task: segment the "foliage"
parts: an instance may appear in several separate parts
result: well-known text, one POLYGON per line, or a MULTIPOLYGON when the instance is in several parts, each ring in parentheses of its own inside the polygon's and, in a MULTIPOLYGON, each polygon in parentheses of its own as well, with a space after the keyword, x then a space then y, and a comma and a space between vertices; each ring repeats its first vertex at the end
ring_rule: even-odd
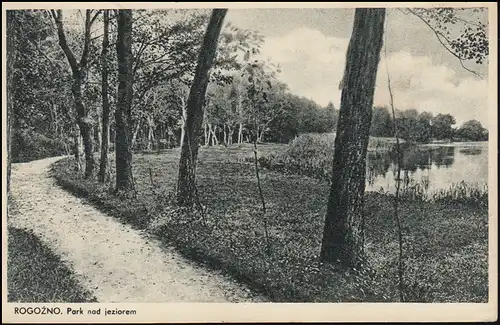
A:
POLYGON ((375 106, 373 110, 371 127, 370 131, 370 135, 376 137, 388 137, 393 136, 394 130, 393 132, 393 127, 392 118, 387 107, 379 107, 375 106))
MULTIPOLYGON (((199 213, 187 214, 172 203, 172 191, 175 185, 178 149, 168 150, 160 154, 136 155, 134 162, 137 196, 118 199, 109 192, 106 186, 73 173, 71 158, 54 164, 54 175, 61 185, 86 197, 96 206, 118 218, 156 235, 167 245, 173 245, 188 257, 224 271, 267 295, 275 302, 300 302, 397 301, 397 277, 395 273, 397 242, 393 233, 392 198, 384 194, 367 193, 365 210, 367 226, 366 249, 370 263, 361 271, 340 272, 318 261, 323 219, 325 212, 328 182, 296 175, 288 175, 262 170, 263 189, 268 205, 270 242, 272 246, 272 255, 265 254, 264 233, 253 166, 242 158, 251 156, 251 146, 225 148, 201 148, 197 181, 205 216, 204 222, 199 213)), ((423 202, 407 200, 402 202, 400 207, 405 227, 405 254, 410 262, 406 264, 406 300, 412 302, 485 302, 488 296, 487 229, 487 208, 454 202, 441 203, 423 202)), ((276 148, 263 145, 260 149, 272 153, 276 148)))
POLYGON ((460 127, 456 130, 454 134, 454 138, 467 141, 488 141, 488 130, 483 127, 479 121, 475 120, 470 120, 466 122, 460 127))
POLYGON ((16 45, 10 48, 15 51, 16 60, 13 69, 13 103, 14 121, 13 125, 14 137, 12 145, 12 154, 16 162, 42 158, 52 154, 60 154, 65 151, 60 144, 67 142, 57 139, 64 139, 66 134, 70 133, 72 129, 72 108, 70 88, 71 77, 66 69, 65 59, 60 52, 53 50, 58 48, 55 40, 42 12, 35 10, 19 10, 12 13, 17 22, 16 29, 11 32, 16 33, 16 45))
POLYGON ((56 156, 66 155, 73 144, 68 139, 60 138, 49 138, 44 135, 31 130, 15 130, 13 134, 12 145, 12 163, 25 162, 56 156))
POLYGON ((477 72, 465 66, 463 62, 473 62, 477 64, 482 64, 487 60, 489 53, 488 26, 483 21, 487 11, 485 7, 463 8, 437 7, 439 8, 409 8, 403 9, 403 12, 412 14, 424 22, 434 33, 437 39, 444 48, 444 49, 457 58, 464 69, 476 75, 480 76, 477 72))
POLYGON ((456 123, 455 119, 452 115, 448 114, 438 114, 433 118, 432 123, 432 133, 435 138, 439 140, 447 139, 451 140, 453 136, 453 131, 452 126, 456 123))
MULTIPOLYGON (((329 181, 331 177, 334 148, 334 140, 335 136, 332 134, 304 134, 297 137, 289 143, 285 150, 263 156, 259 160, 260 165, 265 168, 282 172, 307 176, 329 181)), ((389 150, 394 147, 394 140, 391 138, 382 138, 370 137, 368 150, 372 151, 389 150)))

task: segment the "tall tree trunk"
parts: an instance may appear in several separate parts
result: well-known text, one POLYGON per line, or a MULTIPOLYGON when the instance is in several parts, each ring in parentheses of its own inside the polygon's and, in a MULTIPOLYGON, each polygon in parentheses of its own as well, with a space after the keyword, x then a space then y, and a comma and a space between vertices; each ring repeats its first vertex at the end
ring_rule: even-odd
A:
POLYGON ((216 137, 214 135, 211 124, 209 124, 209 128, 208 131, 210 138, 211 142, 211 146, 214 146, 215 144, 215 139, 216 137))
POLYGON ((186 138, 181 148, 181 154, 179 166, 179 171, 177 191, 177 201, 180 206, 192 206, 195 195, 195 179, 196 163, 198 152, 198 138, 200 133, 203 120, 204 103, 206 91, 210 76, 210 72, 216 52, 218 39, 227 10, 228 9, 213 9, 210 21, 206 31, 201 49, 199 55, 193 83, 191 87, 187 104, 186 134, 186 138))
POLYGON ((187 110, 185 101, 184 97, 181 96, 180 101, 181 99, 181 111, 182 109, 181 116, 181 129, 180 146, 182 149, 183 142, 184 144, 185 133, 187 114, 187 110))
POLYGON ((97 130, 97 141, 98 145, 97 146, 97 150, 100 156, 102 145, 102 111, 101 111, 98 117, 97 130))
POLYGON ((82 72, 78 71, 73 74, 73 87, 72 91, 75 103, 75 106, 77 114, 77 121, 83 141, 85 161, 85 178, 89 178, 92 177, 94 169, 94 157, 93 155, 94 151, 93 147, 92 130, 92 123, 88 115, 84 105, 83 98, 83 78, 82 72))
POLYGON ((228 145, 228 141, 226 129, 226 126, 227 125, 223 124, 223 142, 226 147, 228 145))
POLYGON ((148 126, 147 145, 147 150, 153 150, 154 143, 155 139, 154 132, 154 121, 152 116, 148 116, 148 126))
POLYGON ((385 9, 368 9, 356 9, 355 14, 353 31, 348 49, 342 91, 340 113, 335 141, 332 180, 325 221, 323 237, 320 257, 323 261, 331 263, 339 263, 344 266, 358 266, 362 258, 362 227, 366 166, 366 158, 371 120, 374 89, 383 40, 385 13, 385 9))
POLYGON ((264 126, 263 126, 261 131, 259 133, 258 138, 258 142, 261 143, 263 142, 263 140, 265 132, 266 127, 264 126))
POLYGON ((210 133, 208 131, 208 126, 206 122, 204 125, 204 145, 206 148, 209 144, 210 138, 209 139, 210 133))
POLYGON ((73 76, 73 83, 72 90, 77 116, 77 120, 83 140, 86 164, 85 171, 85 178, 92 177, 94 168, 92 129, 92 123, 88 117, 88 113, 83 102, 83 86, 86 81, 86 75, 88 67, 88 60, 91 42, 91 28, 100 11, 97 11, 92 18, 92 10, 86 9, 84 41, 81 57, 79 63, 67 43, 63 22, 63 12, 60 10, 51 10, 57 29, 59 44, 65 55, 71 68, 73 76))
POLYGON ((217 137, 216 133, 213 127, 210 124, 210 128, 209 131, 210 131, 212 135, 211 139, 212 137, 212 146, 219 145, 219 141, 217 137))
POLYGON ((241 91, 242 90, 238 89, 238 100, 237 102, 239 123, 238 138, 238 144, 241 144, 243 141, 243 118, 244 120, 243 113, 243 109, 241 91))
POLYGON ((238 138, 238 144, 239 144, 243 143, 243 123, 241 122, 239 123, 238 138))
POLYGON ((109 121, 110 109, 108 93, 108 58, 109 36, 109 10, 104 10, 103 16, 104 18, 104 32, 103 37, 101 58, 102 70, 102 90, 101 88, 102 96, 102 125, 101 142, 100 163, 100 167, 98 175, 99 182, 105 182, 109 167, 109 144, 110 140, 109 135, 109 128, 110 130, 109 121))
POLYGON ((80 128, 77 122, 76 124, 75 122, 73 135, 74 143, 74 147, 75 165, 75 169, 78 173, 81 169, 80 161, 81 157, 80 152, 81 154, 81 135, 80 128))
POLYGON ((132 27, 133 23, 132 16, 132 10, 128 9, 120 9, 118 15, 118 26, 117 41, 116 45, 118 62, 118 83, 117 104, 115 112, 116 133, 115 140, 116 168, 116 192, 125 192, 133 189, 132 160, 131 131, 130 133, 131 123, 131 107, 133 91, 132 58, 132 27))
POLYGON ((228 145, 232 145, 233 144, 233 140, 234 130, 233 126, 228 126, 228 145))
MULTIPOLYGON (((131 142, 130 144, 131 148, 133 148, 136 142, 137 136, 139 133, 140 128, 141 124, 141 121, 142 117, 138 117, 134 130, 132 136, 131 142)), ((129 124, 133 124, 132 122, 129 124)))

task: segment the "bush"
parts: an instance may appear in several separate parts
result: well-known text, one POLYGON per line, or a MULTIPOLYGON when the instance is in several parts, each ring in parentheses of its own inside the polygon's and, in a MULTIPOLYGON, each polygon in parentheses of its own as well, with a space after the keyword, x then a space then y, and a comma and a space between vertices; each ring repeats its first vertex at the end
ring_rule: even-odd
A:
POLYGON ((26 162, 51 157, 63 155, 67 154, 67 150, 72 149, 72 141, 67 139, 66 140, 60 139, 54 139, 33 131, 25 130, 14 130, 11 150, 12 154, 12 163, 26 162))
MULTIPOLYGON (((259 158, 260 165, 265 168, 285 173, 302 175, 320 179, 331 180, 332 164, 334 153, 334 144, 335 136, 330 133, 317 134, 311 133, 309 134, 303 134, 297 137, 289 143, 286 150, 264 156, 259 158)), ((369 142, 369 150, 377 151, 384 150, 391 150, 394 146, 394 138, 378 138, 370 137, 369 142)), ((252 161, 252 158, 247 159, 252 161)))

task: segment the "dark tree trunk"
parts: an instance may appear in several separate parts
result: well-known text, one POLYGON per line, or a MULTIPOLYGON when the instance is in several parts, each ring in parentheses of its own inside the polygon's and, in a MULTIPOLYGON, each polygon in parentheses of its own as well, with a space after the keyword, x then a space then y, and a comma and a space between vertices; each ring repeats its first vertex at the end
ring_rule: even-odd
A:
POLYGON ((81 169, 80 161, 81 157, 80 151, 81 144, 80 140, 81 136, 80 128, 77 122, 76 124, 75 122, 73 136, 74 142, 74 146, 73 151, 74 149, 75 163, 75 170, 80 173, 81 169))
POLYGON ((196 163, 198 151, 198 138, 201 132, 201 128, 203 120, 203 106, 211 69, 216 52, 218 39, 227 10, 228 9, 214 9, 207 29, 199 55, 193 83, 191 87, 187 104, 187 117, 185 127, 185 138, 182 144, 178 178, 177 199, 178 205, 191 207, 192 205, 195 193, 195 177, 196 163))
POLYGON ((181 95, 180 99, 181 103, 181 127, 180 144, 180 148, 183 145, 185 136, 185 131, 187 115, 187 109, 184 97, 181 95))
POLYGON ((329 199, 328 203, 321 250, 321 259, 326 262, 339 264, 345 266, 357 266, 362 259, 363 247, 362 236, 363 202, 365 186, 366 158, 372 114, 373 97, 377 72, 383 40, 385 13, 385 9, 356 9, 355 13, 353 30, 347 53, 342 91, 340 112, 335 143, 332 180, 329 199))
POLYGON ((94 168, 93 148, 92 129, 92 123, 88 117, 88 113, 84 105, 83 98, 83 86, 86 81, 86 75, 88 67, 88 59, 91 42, 91 27, 100 12, 98 10, 92 18, 91 11, 86 9, 84 43, 80 61, 79 63, 68 45, 64 31, 63 18, 63 12, 60 10, 51 10, 57 29, 59 44, 65 55, 71 68, 73 76, 73 84, 72 89, 77 117, 77 121, 83 140, 86 165, 85 170, 85 178, 92 177, 94 168))
POLYGON ((84 147, 85 165, 85 178, 89 178, 92 177, 94 169, 93 145, 92 132, 92 123, 89 118, 84 105, 83 98, 83 81, 84 77, 80 71, 76 71, 78 72, 73 73, 73 87, 72 91, 74 99, 77 116, 77 122, 79 127, 83 142, 84 147))
POLYGON ((98 177, 99 182, 105 182, 108 174, 109 162, 109 121, 110 109, 108 93, 108 58, 109 36, 109 10, 104 10, 104 29, 101 58, 102 70, 102 119, 101 142, 100 163, 100 167, 98 177))
POLYGON ((128 191, 133 188, 132 167, 132 156, 131 127, 132 123, 131 110, 133 77, 132 72, 132 26, 133 22, 132 17, 132 11, 128 9, 119 10, 118 19, 117 49, 118 67, 118 83, 117 104, 115 112, 116 133, 115 140, 116 168, 116 192, 128 191))

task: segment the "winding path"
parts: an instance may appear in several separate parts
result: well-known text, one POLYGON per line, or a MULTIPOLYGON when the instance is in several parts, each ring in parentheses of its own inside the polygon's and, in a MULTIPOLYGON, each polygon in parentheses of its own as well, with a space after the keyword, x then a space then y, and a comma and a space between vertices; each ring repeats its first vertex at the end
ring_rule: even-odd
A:
POLYGON ((179 255, 171 248, 163 247, 160 243, 143 232, 136 230, 97 210, 82 199, 75 197, 58 186, 49 174, 50 165, 61 157, 57 157, 13 165, 11 190, 16 203, 17 214, 9 219, 9 224, 15 227, 30 229, 73 269, 77 277, 85 288, 94 294, 99 302, 261 302, 266 300, 262 297, 256 296, 247 288, 220 273, 206 270, 179 255))

